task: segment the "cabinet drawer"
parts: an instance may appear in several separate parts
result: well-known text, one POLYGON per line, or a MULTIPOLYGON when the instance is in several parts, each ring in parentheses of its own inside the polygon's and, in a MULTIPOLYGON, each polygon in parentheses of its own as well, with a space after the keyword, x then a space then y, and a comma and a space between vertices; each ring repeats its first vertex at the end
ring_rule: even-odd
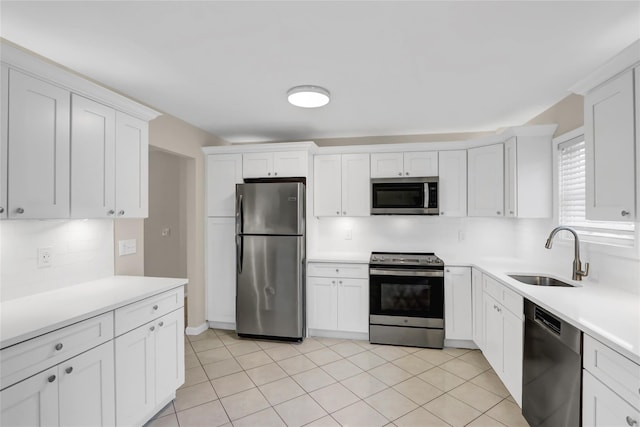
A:
POLYGON ((490 295, 505 308, 521 319, 524 317, 523 308, 524 310, 524 301, 523 297, 500 283, 496 280, 486 275, 483 275, 483 290, 490 295))
POLYGON ((308 275, 318 277, 331 277, 354 278, 369 278, 368 264, 335 263, 308 263, 308 275))
POLYGON ((619 395, 634 406, 640 409, 640 366, 600 342, 585 334, 583 346, 583 367, 619 395))
POLYGON ((1 389, 72 357, 107 341, 113 338, 113 311, 69 326, 15 345, 4 349, 0 353, 1 389))
POLYGON ((184 305, 184 288, 181 286, 171 290, 142 300, 117 309, 115 312, 115 335, 118 336, 137 327, 179 308, 184 305))

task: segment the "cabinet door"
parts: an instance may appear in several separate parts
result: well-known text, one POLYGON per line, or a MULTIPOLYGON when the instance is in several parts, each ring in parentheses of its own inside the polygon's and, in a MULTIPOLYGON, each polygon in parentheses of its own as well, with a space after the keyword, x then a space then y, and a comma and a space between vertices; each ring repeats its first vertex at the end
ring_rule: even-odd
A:
POLYGON ((342 214, 345 216, 369 216, 371 203, 370 193, 369 158, 369 154, 346 154, 342 156, 342 214))
POLYGON ((116 112, 116 213, 117 217, 134 218, 144 218, 148 216, 148 123, 120 112, 116 112))
POLYGON ((439 152, 439 194, 440 216, 463 217, 467 215, 467 150, 458 150, 456 151, 447 151, 439 152))
POLYGON ((403 161, 404 163, 403 153, 372 153, 370 159, 371 171, 370 178, 381 178, 398 177, 403 176, 404 170, 403 161))
POLYGON ((439 175, 438 160, 438 152, 434 151, 435 152, 410 152, 404 153, 404 176, 421 177, 431 177, 439 175))
POLYGON ((517 210, 517 187, 517 149, 516 138, 512 137, 504 143, 504 202, 505 216, 510 217, 516 217, 518 213, 517 210))
POLYGON ((368 279, 347 279, 337 278, 338 287, 337 304, 338 309, 337 314, 337 328, 342 331, 359 332, 367 333, 369 326, 369 297, 368 290, 369 284, 368 279))
POLYGON ((495 299, 485 292, 483 296, 484 304, 484 326, 485 328, 483 353, 486 358, 496 373, 502 378, 503 368, 503 320, 500 311, 500 305, 495 299))
POLYGON ((156 403, 160 403, 174 394, 176 390, 184 383, 185 379, 184 346, 184 309, 181 308, 162 317, 154 322, 156 327, 155 346, 155 381, 156 387, 155 391, 156 403))
POLYGON ((235 217, 218 217, 216 218, 208 218, 207 267, 207 288, 206 292, 207 302, 207 320, 210 321, 230 323, 235 324, 236 302, 236 253, 235 230, 235 217))
POLYGON ((636 218, 635 209, 635 167, 636 163, 635 150, 634 84, 633 79, 633 70, 629 70, 618 77, 589 92, 584 98, 585 118, 586 167, 586 215, 588 220, 632 221, 636 218))
POLYGON ((484 307, 482 281, 482 272, 472 267, 472 275, 471 279, 472 283, 473 322, 473 341, 482 351, 484 348, 484 307))
POLYGON ((306 151, 293 151, 289 152, 277 152, 273 153, 273 162, 274 176, 281 177, 306 177, 308 169, 308 155, 306 151))
POLYGON ((0 396, 0 426, 20 426, 31 427, 58 426, 58 367, 53 367, 1 391, 0 396))
POLYGON ((0 67, 0 153, 0 219, 6 218, 8 209, 7 200, 7 182, 8 172, 7 153, 8 155, 7 146, 8 108, 9 104, 9 77, 8 68, 3 63, 0 67))
POLYGON ((236 184, 242 183, 242 154, 223 154, 219 155, 207 155, 207 194, 208 216, 213 217, 217 216, 221 217, 225 216, 230 217, 235 215, 235 194, 236 184))
POLYGON ((505 385, 518 405, 522 406, 523 345, 523 320, 519 318, 506 309, 502 308, 503 326, 503 374, 501 377, 505 385))
POLYGON ((582 426, 587 427, 637 426, 640 421, 640 412, 621 398, 587 371, 583 369, 582 398, 582 426))
POLYGON ((504 192, 503 149, 503 144, 497 144, 488 146, 475 148, 468 150, 468 216, 503 216, 504 192))
POLYGON ((9 104, 8 151, 8 186, 9 201, 8 218, 69 218, 70 145, 70 92, 10 69, 9 76, 10 95, 9 104))
POLYGON ((85 353, 79 355, 59 365, 59 412, 60 426, 111 426, 115 425, 114 362, 114 354, 113 341, 109 341, 85 353))
POLYGON ((71 125, 71 217, 76 218, 104 218, 114 216, 116 207, 115 200, 115 122, 116 111, 111 108, 77 95, 72 94, 71 125))
POLYGON ((339 153, 332 155, 318 155, 314 156, 314 186, 313 190, 314 196, 314 215, 318 217, 325 216, 340 216, 342 209, 342 157, 339 153))
POLYGON ((307 302, 308 312, 308 328, 312 329, 333 330, 337 330, 337 320, 338 316, 337 311, 337 278, 312 277, 308 277, 307 281, 308 291, 308 298, 307 302))
POLYGON ((243 165, 242 170, 244 178, 255 178, 272 177, 273 171, 274 170, 273 163, 274 158, 273 153, 245 153, 243 156, 243 165))
POLYGON ((151 322, 116 338, 115 343, 115 362, 116 406, 117 410, 116 417, 116 424, 120 426, 142 425, 143 418, 155 408, 155 377, 154 354, 155 326, 151 322))
POLYGON ((472 305, 471 272, 469 267, 446 267, 445 272, 445 339, 470 340, 473 338, 472 333, 472 305))

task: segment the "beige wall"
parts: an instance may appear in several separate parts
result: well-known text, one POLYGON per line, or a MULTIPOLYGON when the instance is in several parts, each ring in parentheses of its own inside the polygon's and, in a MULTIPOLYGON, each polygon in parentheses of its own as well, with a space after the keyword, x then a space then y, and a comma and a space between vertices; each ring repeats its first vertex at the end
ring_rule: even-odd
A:
MULTIPOLYGON (((205 322, 204 244, 205 240, 204 181, 204 155, 201 150, 202 145, 226 145, 225 141, 172 116, 163 115, 150 122, 149 131, 149 141, 151 147, 183 157, 185 166, 186 194, 184 195, 186 203, 186 232, 187 276, 190 282, 187 288, 188 296, 188 326, 193 327, 199 326, 205 322)), ((119 221, 115 222, 115 240, 137 238, 140 243, 144 238, 144 225, 143 220, 128 220, 137 223, 135 225, 119 221)), ((115 268, 115 274, 128 274, 130 267, 129 263, 124 264, 122 257, 116 257, 115 268)), ((144 253, 139 248, 136 261, 139 273, 143 274, 144 258, 144 253)))
POLYGON ((555 123, 558 124, 554 137, 560 135, 584 125, 584 97, 576 94, 571 94, 566 97, 526 123, 526 125, 549 124, 555 123))

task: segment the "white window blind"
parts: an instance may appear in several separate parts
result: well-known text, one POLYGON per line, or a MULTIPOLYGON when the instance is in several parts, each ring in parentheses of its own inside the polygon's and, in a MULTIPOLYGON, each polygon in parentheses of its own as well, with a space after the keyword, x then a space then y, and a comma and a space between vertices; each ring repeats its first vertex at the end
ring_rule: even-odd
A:
POLYGON ((584 240, 589 241, 630 247, 634 245, 635 227, 633 222, 590 221, 586 219, 586 161, 584 137, 580 136, 559 144, 558 168, 559 186, 559 220, 561 225, 567 225, 573 227, 581 236, 584 240))

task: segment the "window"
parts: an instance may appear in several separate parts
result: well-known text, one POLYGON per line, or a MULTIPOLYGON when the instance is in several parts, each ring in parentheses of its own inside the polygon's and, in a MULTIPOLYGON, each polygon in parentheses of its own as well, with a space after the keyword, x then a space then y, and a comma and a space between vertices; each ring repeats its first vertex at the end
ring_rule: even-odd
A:
POLYGON ((633 247, 635 239, 635 226, 633 222, 590 221, 586 219, 586 160, 584 136, 581 135, 557 144, 558 148, 559 220, 560 225, 569 225, 576 230, 584 241, 628 247, 633 247))

